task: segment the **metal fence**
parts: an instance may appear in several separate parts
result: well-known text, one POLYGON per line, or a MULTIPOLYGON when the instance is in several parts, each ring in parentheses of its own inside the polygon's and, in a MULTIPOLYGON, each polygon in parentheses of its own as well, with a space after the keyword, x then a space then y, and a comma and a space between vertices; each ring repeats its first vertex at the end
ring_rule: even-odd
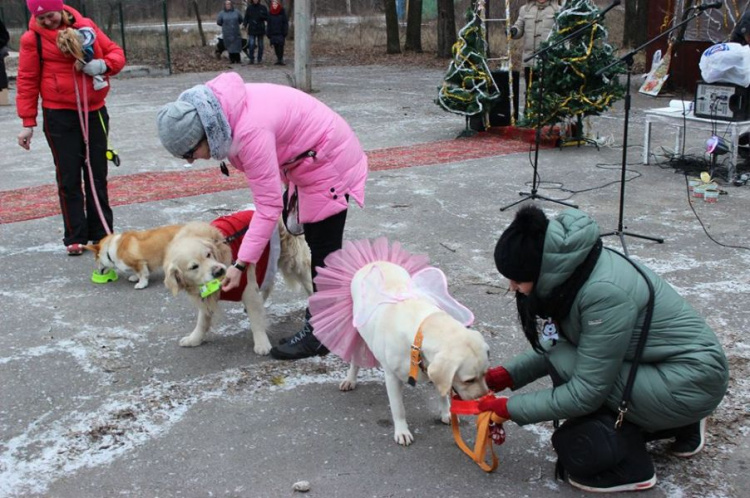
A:
MULTIPOLYGON (((220 28, 215 21, 217 15, 223 7, 222 0, 65 0, 65 4, 77 10, 83 15, 91 19, 112 39, 124 49, 129 64, 168 68, 171 72, 174 52, 215 44, 220 28)), ((383 16, 384 0, 312 0, 313 22, 319 17, 353 15, 368 16, 383 16)), ((0 0, 0 15, 11 34, 10 49, 17 50, 20 36, 27 29, 30 16, 25 0, 0 0)), ((463 12, 472 5, 472 0, 454 0, 457 27, 463 26, 463 12)), ((498 14, 504 9, 505 0, 487 0, 488 7, 498 14)), ((434 8, 438 0, 423 0, 423 14, 427 15, 434 8)), ((509 0, 514 13, 524 0, 509 0)), ((247 2, 235 0, 235 7, 244 12, 247 2)), ((293 0, 282 0, 287 9, 293 8, 293 0)), ((266 4, 270 0, 260 0, 266 4)))
MULTIPOLYGON (((214 20, 222 5, 214 0, 160 0, 137 0, 103 1, 67 0, 65 4, 79 11, 82 15, 91 19, 114 41, 123 48, 129 63, 161 66, 171 69, 171 54, 176 45, 180 47, 191 47, 211 44, 220 29, 214 20)), ((25 0, 2 0, 0 4, 0 15, 11 34, 10 47, 17 50, 21 34, 27 29, 30 16, 25 0)))

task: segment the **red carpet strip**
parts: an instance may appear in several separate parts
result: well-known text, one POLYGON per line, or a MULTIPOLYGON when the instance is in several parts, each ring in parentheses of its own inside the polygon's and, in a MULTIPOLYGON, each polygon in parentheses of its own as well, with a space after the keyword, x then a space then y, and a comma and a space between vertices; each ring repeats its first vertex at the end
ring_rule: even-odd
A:
MULTIPOLYGON (((222 175, 218 167, 188 169, 171 172, 152 172, 110 177, 109 184, 110 205, 116 206, 178 198, 243 188, 247 187, 243 176, 231 169, 229 177, 222 175)), ((371 171, 376 171, 441 164, 528 151, 530 146, 527 135, 514 134, 480 133, 472 137, 401 147, 374 150, 367 153, 371 171)), ((61 214, 55 185, 38 186, 0 192, 0 224, 17 222, 61 214)), ((551 143, 545 143, 544 147, 549 147, 551 143)))

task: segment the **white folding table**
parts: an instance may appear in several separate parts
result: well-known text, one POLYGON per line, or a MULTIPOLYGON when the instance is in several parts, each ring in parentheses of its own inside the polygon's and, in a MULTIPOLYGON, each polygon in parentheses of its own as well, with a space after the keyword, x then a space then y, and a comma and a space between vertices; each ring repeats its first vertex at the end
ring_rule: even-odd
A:
POLYGON ((719 135, 726 139, 730 146, 730 163, 728 167, 728 182, 734 178, 739 156, 738 151, 739 136, 744 133, 750 132, 750 121, 726 121, 697 117, 693 114, 693 110, 685 111, 681 108, 669 107, 648 110, 644 111, 646 119, 643 153, 643 164, 649 164, 650 160, 651 136, 652 123, 662 123, 677 129, 675 140, 675 151, 680 151, 685 140, 686 127, 690 127, 691 131, 695 130, 707 131, 706 139, 710 138, 712 130, 719 130, 719 135))

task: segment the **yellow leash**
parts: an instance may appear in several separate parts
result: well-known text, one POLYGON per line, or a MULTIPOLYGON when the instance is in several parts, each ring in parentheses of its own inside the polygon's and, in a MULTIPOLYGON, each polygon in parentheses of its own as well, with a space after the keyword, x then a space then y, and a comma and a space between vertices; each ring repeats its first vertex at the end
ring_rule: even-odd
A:
MULTIPOLYGON (((494 451, 490 428, 492 424, 500 426, 502 432, 502 423, 507 420, 490 411, 480 412, 478 408, 479 400, 466 401, 454 396, 451 401, 451 425, 454 439, 459 448, 478 464, 480 468, 486 472, 492 472, 498 467, 498 459, 494 451), (473 450, 469 448, 462 438, 459 427, 458 415, 476 415, 477 434, 473 450), (485 462, 485 456, 488 451, 491 457, 491 463, 485 462)), ((411 348, 410 359, 410 368, 408 384, 415 386, 420 369, 424 370, 424 363, 421 356, 421 348, 424 336, 421 324, 416 334, 411 348)), ((484 397, 494 397, 491 393, 484 397)))
POLYGON ((104 132, 107 139, 107 145, 106 156, 107 160, 113 162, 115 166, 120 166, 120 161, 119 157, 118 152, 111 147, 108 134, 107 129, 100 111, 97 112, 97 113, 104 132))
POLYGON ((494 451, 493 442, 490 433, 490 424, 496 424, 501 426, 507 420, 490 411, 478 412, 478 400, 466 401, 454 397, 451 401, 451 425, 454 439, 459 448, 471 458, 485 472, 492 472, 498 467, 498 459, 494 451), (462 438, 459 427, 458 415, 477 415, 476 423, 477 433, 473 449, 469 448, 462 438), (485 461, 489 452, 490 462, 485 461))

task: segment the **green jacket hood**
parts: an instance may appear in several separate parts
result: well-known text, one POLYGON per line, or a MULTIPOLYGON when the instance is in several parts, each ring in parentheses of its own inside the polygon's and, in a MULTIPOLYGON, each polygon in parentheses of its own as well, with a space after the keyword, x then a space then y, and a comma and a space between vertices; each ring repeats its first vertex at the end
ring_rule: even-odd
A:
POLYGON ((575 270, 586 258, 599 237, 600 231, 598 224, 588 215, 578 209, 567 209, 555 218, 549 221, 545 237, 540 276, 535 285, 535 291, 539 297, 543 298, 549 295, 552 290, 567 280, 575 270))

